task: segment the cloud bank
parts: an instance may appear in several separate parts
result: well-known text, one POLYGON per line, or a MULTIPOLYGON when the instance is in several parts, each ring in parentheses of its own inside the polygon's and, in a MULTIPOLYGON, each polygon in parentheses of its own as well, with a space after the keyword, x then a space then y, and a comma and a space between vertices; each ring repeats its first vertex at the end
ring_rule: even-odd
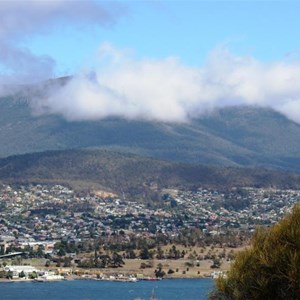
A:
POLYGON ((51 113, 60 114, 70 121, 89 120, 96 120, 108 117, 122 117, 130 120, 135 119, 168 122, 185 122, 212 111, 217 108, 240 105, 253 105, 271 108, 282 113, 293 121, 300 123, 300 61, 278 61, 270 63, 260 62, 251 57, 235 56, 225 49, 220 48, 212 52, 203 66, 198 68, 185 65, 177 57, 171 57, 159 60, 149 59, 137 59, 128 51, 121 51, 108 44, 103 44, 99 51, 94 70, 85 70, 80 74, 72 78, 66 85, 49 89, 44 98, 36 98, 32 105, 36 113, 51 113))
MULTIPOLYGON (((237 105, 253 105, 272 108, 300 124, 300 62, 283 60, 265 63, 248 56, 238 56, 231 54, 228 50, 220 48, 212 52, 203 66, 193 67, 184 64, 179 58, 169 57, 162 59, 136 59, 130 51, 119 50, 108 44, 103 44, 100 48, 92 70, 84 70, 63 85, 57 83, 49 82, 33 95, 30 95, 30 103, 35 114, 55 113, 73 121, 86 120, 96 120, 108 117, 122 117, 130 120, 137 119, 166 122, 186 122, 219 108, 237 105)), ((127 10, 120 2, 90 0, 70 2, 69 0, 32 0, 28 1, 18 0, 5 0, 0 2, 0 96, 10 92, 13 86, 21 84, 30 84, 44 81, 55 76, 55 62, 50 56, 33 54, 30 50, 21 46, 23 41, 37 34, 47 34, 52 30, 70 26, 76 28, 94 26, 112 26, 127 10)))
POLYGON ((38 34, 48 34, 51 30, 65 26, 69 26, 77 28, 97 25, 104 26, 109 26, 113 25, 124 11, 124 6, 113 2, 100 2, 91 0, 79 1, 59 0, 32 0, 28 1, 20 0, 3 0, 0 4, 0 94, 5 93, 5 87, 17 84, 25 84, 45 80, 54 76, 55 61, 50 56, 44 55, 41 56, 33 54, 30 50, 21 46, 22 42, 28 38, 38 34))

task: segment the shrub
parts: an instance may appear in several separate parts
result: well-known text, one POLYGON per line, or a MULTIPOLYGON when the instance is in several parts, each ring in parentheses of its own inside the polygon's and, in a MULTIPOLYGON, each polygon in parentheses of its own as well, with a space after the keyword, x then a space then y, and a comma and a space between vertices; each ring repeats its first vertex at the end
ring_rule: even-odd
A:
POLYGON ((156 270, 155 271, 155 275, 157 278, 161 278, 165 276, 165 272, 160 268, 156 270))
POLYGON ((226 300, 259 299, 300 299, 300 205, 294 207, 293 212, 277 224, 267 230, 261 229, 257 230, 253 238, 251 247, 237 254, 236 258, 229 272, 227 277, 219 277, 216 281, 215 289, 210 295, 210 299, 226 300))

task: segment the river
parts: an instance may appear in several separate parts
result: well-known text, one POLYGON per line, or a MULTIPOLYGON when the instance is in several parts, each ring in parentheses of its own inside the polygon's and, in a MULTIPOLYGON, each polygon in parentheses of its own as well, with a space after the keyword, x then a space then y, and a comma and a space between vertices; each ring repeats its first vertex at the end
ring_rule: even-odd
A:
POLYGON ((132 300, 139 299, 148 300, 153 294, 157 300, 201 300, 207 299, 207 295, 213 286, 213 280, 209 279, 165 279, 160 281, 140 281, 136 283, 103 281, 83 280, 38 283, 32 282, 0 283, 0 299, 7 300, 14 300, 18 299, 27 300, 87 300, 132 300))

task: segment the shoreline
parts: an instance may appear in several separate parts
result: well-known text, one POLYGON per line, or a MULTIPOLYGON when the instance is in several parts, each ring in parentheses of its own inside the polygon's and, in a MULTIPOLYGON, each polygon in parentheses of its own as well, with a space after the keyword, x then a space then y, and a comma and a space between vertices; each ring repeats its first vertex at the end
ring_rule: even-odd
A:
POLYGON ((215 280, 211 277, 175 277, 177 278, 171 277, 163 278, 156 280, 138 279, 138 280, 134 282, 130 281, 122 281, 106 279, 92 278, 76 277, 72 277, 74 278, 66 278, 59 280, 48 280, 40 281, 32 279, 0 279, 0 284, 3 283, 50 283, 55 282, 76 281, 106 281, 124 283, 136 283, 142 281, 156 281, 154 282, 165 280, 199 280, 208 279, 215 280))

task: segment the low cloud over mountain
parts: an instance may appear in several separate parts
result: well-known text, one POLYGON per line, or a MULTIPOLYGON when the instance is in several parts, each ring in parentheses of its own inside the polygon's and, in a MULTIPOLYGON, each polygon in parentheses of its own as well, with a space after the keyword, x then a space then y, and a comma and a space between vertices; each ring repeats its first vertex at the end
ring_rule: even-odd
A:
POLYGON ((162 59, 135 59, 130 51, 121 51, 108 44, 102 44, 94 64, 95 68, 83 71, 78 75, 73 77, 66 85, 49 89, 45 97, 35 99, 34 108, 37 113, 59 113, 69 120, 94 120, 114 116, 130 119, 153 120, 167 122, 184 122, 210 112, 216 108, 222 108, 230 106, 252 105, 270 108, 282 113, 290 119, 296 122, 300 123, 300 63, 296 61, 279 61, 267 63, 260 62, 251 57, 237 56, 222 48, 212 52, 203 67, 190 67, 181 62, 179 58, 173 57, 162 59))
MULTIPOLYGON (((109 117, 119 117, 131 120, 145 120, 182 123, 207 114, 215 109, 231 106, 252 105, 274 109, 296 122, 300 122, 300 61, 286 59, 269 62, 262 62, 250 56, 238 56, 221 47, 211 52, 205 63, 200 66, 191 66, 183 63, 179 57, 153 58, 136 58, 130 50, 121 50, 105 42, 100 48, 93 62, 93 68, 82 65, 82 71, 75 75, 64 85, 48 85, 42 88, 43 93, 27 95, 35 114, 60 114, 68 120, 97 120, 109 117)), ((54 29, 57 31, 63 28, 91 28, 95 26, 104 27, 114 25, 127 10, 127 6, 119 2, 79 1, 73 6, 68 0, 52 1, 33 0, 35 1, 1 1, 0 18, 0 96, 10 93, 13 86, 41 82, 54 76, 56 61, 49 55, 35 54, 23 45, 25 41, 39 35, 46 35, 54 29)))

